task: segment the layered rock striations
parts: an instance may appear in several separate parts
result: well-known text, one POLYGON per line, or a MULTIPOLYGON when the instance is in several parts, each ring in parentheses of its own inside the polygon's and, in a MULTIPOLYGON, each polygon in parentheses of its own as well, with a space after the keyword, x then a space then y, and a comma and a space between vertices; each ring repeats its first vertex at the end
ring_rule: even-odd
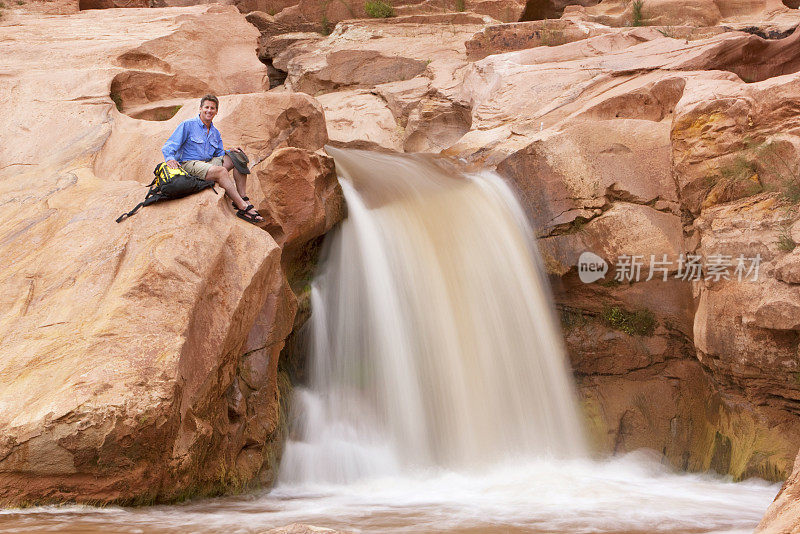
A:
POLYGON ((146 503, 229 491, 272 480, 283 437, 286 379, 278 373, 278 356, 293 325, 297 304, 284 270, 285 254, 328 230, 342 215, 342 201, 330 159, 315 152, 328 140, 321 106, 305 94, 265 94, 266 68, 255 58, 257 31, 232 7, 211 6, 163 10, 92 11, 70 16, 44 17, 18 12, 5 17, 2 92, 4 141, 0 150, 0 245, 3 255, 0 370, 0 500, 4 505, 70 501, 146 503), (228 200, 210 190, 186 198, 150 206, 118 225, 113 220, 143 199, 164 140, 181 120, 192 117, 204 92, 219 93, 222 105, 216 122, 227 146, 242 146, 253 158, 270 155, 251 174, 249 194, 268 219, 268 232, 236 218, 228 200), (283 140, 270 156, 275 139, 283 140), (230 33, 207 31, 226 27, 230 33))

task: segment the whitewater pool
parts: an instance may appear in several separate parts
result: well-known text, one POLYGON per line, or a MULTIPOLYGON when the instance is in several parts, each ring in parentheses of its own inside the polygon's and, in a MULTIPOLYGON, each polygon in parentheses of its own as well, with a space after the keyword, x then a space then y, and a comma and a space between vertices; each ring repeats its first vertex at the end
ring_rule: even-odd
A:
POLYGON ((420 472, 413 476, 378 478, 346 485, 286 486, 270 492, 194 501, 178 505, 137 508, 65 506, 0 511, 0 533, 58 532, 79 533, 257 533, 296 522, 356 532, 405 533, 439 532, 466 533, 751 533, 780 487, 761 481, 732 482, 713 476, 673 473, 645 454, 636 453, 607 461, 573 460, 512 461, 480 472, 420 472))

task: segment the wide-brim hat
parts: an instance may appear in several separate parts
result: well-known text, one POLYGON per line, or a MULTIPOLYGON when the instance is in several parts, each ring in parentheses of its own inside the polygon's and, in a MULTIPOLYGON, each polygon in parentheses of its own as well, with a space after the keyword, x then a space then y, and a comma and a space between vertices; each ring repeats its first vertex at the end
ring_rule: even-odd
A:
POLYGON ((241 150, 237 149, 227 150, 226 153, 231 159, 237 171, 238 171, 242 174, 249 174, 250 172, 248 167, 249 159, 247 155, 241 150))

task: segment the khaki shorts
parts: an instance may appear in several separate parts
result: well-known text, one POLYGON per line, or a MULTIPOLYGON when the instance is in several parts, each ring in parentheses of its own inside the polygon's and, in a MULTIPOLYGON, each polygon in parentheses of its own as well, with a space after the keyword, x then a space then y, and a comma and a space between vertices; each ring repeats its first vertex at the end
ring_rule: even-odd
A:
POLYGON ((208 161, 194 160, 185 161, 180 163, 181 167, 187 172, 201 179, 205 179, 208 170, 213 166, 223 166, 223 157, 215 157, 208 161))

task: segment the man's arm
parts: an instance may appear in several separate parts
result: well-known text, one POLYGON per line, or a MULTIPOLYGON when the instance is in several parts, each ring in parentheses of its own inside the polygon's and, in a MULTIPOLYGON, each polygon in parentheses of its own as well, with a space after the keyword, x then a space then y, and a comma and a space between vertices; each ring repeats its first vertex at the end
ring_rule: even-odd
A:
POLYGON ((176 159, 176 155, 178 151, 183 145, 186 139, 188 130, 185 121, 180 124, 169 138, 164 144, 162 148, 162 153, 168 166, 172 168, 178 168, 179 165, 176 159))

